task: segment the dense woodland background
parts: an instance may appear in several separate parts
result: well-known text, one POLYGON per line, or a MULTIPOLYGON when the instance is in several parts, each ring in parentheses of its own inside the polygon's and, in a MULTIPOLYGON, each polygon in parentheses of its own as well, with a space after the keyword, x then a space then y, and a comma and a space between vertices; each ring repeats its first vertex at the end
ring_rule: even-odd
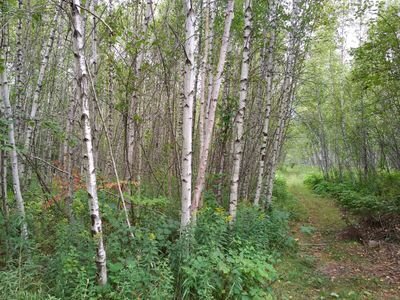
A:
POLYGON ((335 198, 354 223, 353 228, 379 223, 381 235, 374 238, 394 242, 399 239, 400 185, 400 8, 398 1, 340 1, 318 0, 266 1, 237 0, 79 1, 6 0, 1 2, 1 97, 0 140, 1 146, 0 299, 273 299, 276 295, 274 288, 280 277, 278 266, 286 252, 295 252, 296 242, 289 232, 289 222, 299 217, 295 198, 288 193, 283 174, 293 169, 314 170, 305 182, 314 192, 335 198))

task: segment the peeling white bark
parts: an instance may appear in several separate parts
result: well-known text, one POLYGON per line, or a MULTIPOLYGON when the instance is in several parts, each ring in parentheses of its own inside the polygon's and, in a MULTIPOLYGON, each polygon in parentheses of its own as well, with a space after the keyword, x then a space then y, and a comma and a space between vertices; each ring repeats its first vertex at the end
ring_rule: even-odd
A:
POLYGON ((107 281, 106 253, 103 241, 102 228, 102 223, 100 215, 97 191, 97 186, 95 164, 94 159, 89 108, 89 99, 88 94, 89 90, 88 81, 88 74, 84 52, 84 47, 85 43, 83 33, 82 18, 80 10, 80 0, 73 0, 71 3, 72 19, 74 31, 73 30, 74 53, 77 74, 76 74, 79 91, 79 98, 82 104, 82 112, 83 140, 85 148, 84 160, 87 162, 85 166, 87 174, 87 188, 91 221, 91 233, 97 244, 96 254, 97 278, 99 285, 105 285, 107 281))
POLYGON ((274 57, 276 32, 276 9, 275 2, 276 1, 272 0, 270 4, 269 21, 271 25, 271 29, 270 36, 268 43, 268 54, 267 71, 266 75, 267 79, 266 100, 266 104, 265 117, 263 126, 262 139, 262 143, 260 151, 260 155, 258 173, 257 184, 255 196, 254 201, 254 205, 257 206, 259 205, 260 198, 263 185, 263 181, 265 170, 266 152, 268 140, 269 132, 269 128, 271 109, 271 105, 273 86, 274 64, 274 57))
POLYGON ((200 157, 204 147, 205 124, 207 124, 208 114, 209 100, 211 96, 213 79, 210 61, 212 56, 213 48, 214 29, 215 11, 215 0, 209 0, 206 6, 206 17, 205 28, 206 26, 205 41, 204 54, 200 71, 201 73, 200 100, 199 130, 199 153, 200 157), (208 84, 208 90, 207 101, 206 98, 206 87, 208 84), (207 75, 209 81, 207 85, 207 75))
POLYGON ((75 92, 76 94, 77 84, 74 78, 73 84, 72 95, 70 103, 69 102, 68 118, 66 126, 66 139, 64 144, 63 163, 63 167, 66 168, 68 175, 68 183, 69 181, 68 189, 68 193, 66 199, 67 214, 70 224, 73 220, 73 211, 72 209, 74 188, 73 183, 73 173, 72 175, 73 167, 73 154, 72 137, 74 125, 74 121, 76 108, 76 98, 75 92))
POLYGON ((252 15, 251 0, 246 0, 244 10, 245 17, 244 36, 244 40, 241 71, 240 82, 240 87, 239 106, 235 121, 234 136, 235 136, 233 154, 233 162, 230 192, 230 198, 229 213, 231 218, 231 222, 234 222, 236 218, 236 214, 238 199, 239 178, 243 149, 243 137, 244 121, 245 109, 247 100, 250 62, 250 48, 252 24, 252 15))
MULTIPOLYGON (((12 172, 13 188, 18 210, 21 220, 21 235, 24 240, 28 239, 28 230, 26 220, 24 202, 21 191, 20 179, 19 174, 19 166, 17 150, 15 139, 14 121, 12 108, 10 103, 9 84, 8 84, 6 60, 8 48, 7 45, 2 45, 1 54, 1 59, 4 63, 3 62, 2 70, 0 75, 1 87, 1 93, 5 118, 6 118, 8 125, 8 133, 10 148, 10 156, 12 172)), ((5 42, 8 38, 4 35, 5 30, 3 30, 3 39, 5 42)))
MULTIPOLYGON (((49 59, 50 54, 52 50, 55 38, 55 35, 57 27, 57 23, 60 13, 60 6, 62 2, 58 2, 56 10, 56 13, 53 20, 51 29, 47 43, 44 49, 42 59, 40 65, 38 77, 35 90, 33 95, 31 111, 29 116, 26 129, 26 133, 24 145, 24 150, 28 155, 30 151, 30 147, 32 143, 32 136, 35 125, 35 120, 39 105, 39 99, 42 88, 44 78, 46 70, 48 65, 49 59)), ((20 171, 23 173, 24 169, 20 171)))
MULTIPOLYGON (((113 61, 111 60, 108 64, 108 83, 107 87, 108 105, 108 114, 107 121, 108 133, 112 135, 113 129, 113 121, 114 99, 114 77, 115 69, 114 71, 113 61)), ((107 160, 107 172, 110 176, 111 175, 113 171, 113 166, 110 157, 107 160)), ((108 15, 111 19, 112 16, 113 10, 113 4, 112 0, 109 0, 108 11, 108 15)), ((112 43, 111 38, 108 45, 108 51, 109 51, 108 55, 113 56, 113 54, 112 43)))
MULTIPOLYGON (((21 127, 22 109, 22 94, 23 90, 22 75, 22 63, 23 59, 22 46, 22 26, 23 22, 22 19, 22 15, 19 15, 16 33, 16 70, 15 81, 16 103, 15 107, 16 109, 14 116, 15 117, 16 137, 18 141, 19 139, 21 127)), ((23 0, 18 0, 18 8, 20 12, 23 8, 23 0)))
POLYGON ((193 109, 195 82, 195 58, 194 54, 195 50, 195 27, 196 17, 193 5, 192 0, 185 0, 185 7, 186 19, 185 28, 186 32, 185 47, 185 58, 184 81, 184 95, 183 118, 182 130, 183 135, 182 148, 182 157, 181 180, 182 184, 181 207, 181 229, 184 230, 189 224, 191 219, 192 173, 192 145, 193 109))
POLYGON ((221 85, 222 81, 222 76, 226 60, 226 56, 228 51, 229 42, 231 25, 234 14, 234 0, 229 0, 226 8, 224 29, 218 64, 217 68, 217 72, 214 78, 212 86, 211 99, 208 111, 208 118, 205 125, 206 129, 204 139, 204 146, 200 158, 198 171, 195 188, 192 209, 192 214, 195 215, 199 206, 202 193, 204 188, 206 171, 208 163, 208 159, 214 125, 215 119, 215 113, 221 85))

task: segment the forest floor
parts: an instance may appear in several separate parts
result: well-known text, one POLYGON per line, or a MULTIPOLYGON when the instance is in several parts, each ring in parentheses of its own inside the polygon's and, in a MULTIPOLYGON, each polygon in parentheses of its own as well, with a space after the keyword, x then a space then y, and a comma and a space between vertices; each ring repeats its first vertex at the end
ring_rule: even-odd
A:
POLYGON ((298 253, 284 256, 278 268, 280 277, 274 288, 277 299, 386 299, 400 299, 400 245, 381 242, 364 244, 359 241, 344 239, 343 234, 347 229, 347 225, 343 218, 343 214, 333 199, 326 198, 315 195, 303 184, 305 173, 294 170, 284 174, 287 181, 289 190, 298 200, 296 209, 300 211, 300 217, 291 224, 292 233, 298 244, 298 253))

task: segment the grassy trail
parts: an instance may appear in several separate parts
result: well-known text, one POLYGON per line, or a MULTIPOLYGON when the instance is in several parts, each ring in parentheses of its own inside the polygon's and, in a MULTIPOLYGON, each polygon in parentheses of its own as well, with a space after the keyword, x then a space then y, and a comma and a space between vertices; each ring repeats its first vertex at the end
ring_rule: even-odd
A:
POLYGON ((400 283, 391 281, 385 275, 385 261, 379 262, 379 250, 369 248, 356 241, 346 241, 341 238, 340 234, 346 226, 340 210, 336 205, 334 200, 316 196, 302 184, 306 173, 294 170, 283 174, 287 181, 289 190, 298 201, 295 208, 299 212, 299 216, 291 225, 292 233, 299 245, 299 251, 295 254, 285 256, 278 268, 281 277, 275 288, 277 299, 390 299, 400 299, 400 283))

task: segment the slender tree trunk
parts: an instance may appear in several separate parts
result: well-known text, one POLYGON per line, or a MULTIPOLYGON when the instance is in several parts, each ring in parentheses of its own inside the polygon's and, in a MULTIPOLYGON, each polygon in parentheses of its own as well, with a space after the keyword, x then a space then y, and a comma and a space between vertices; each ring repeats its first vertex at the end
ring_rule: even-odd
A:
MULTIPOLYGON (((91 52, 89 62, 91 78, 93 82, 94 86, 96 86, 98 66, 98 54, 97 23, 98 21, 95 15, 98 2, 98 0, 89 0, 89 9, 92 14, 90 15, 91 25, 90 35, 91 39, 91 52)), ((90 107, 92 116, 91 120, 92 128, 92 142, 94 149, 94 156, 95 168, 98 169, 98 164, 99 156, 98 158, 100 141, 99 138, 99 129, 97 125, 97 114, 95 106, 94 95, 94 91, 90 94, 91 102, 92 106, 90 107)), ((87 22, 84 23, 87 24, 87 22)))
POLYGON ((203 139, 203 143, 201 146, 200 160, 202 154, 204 150, 205 141, 205 137, 207 130, 209 115, 209 110, 212 97, 214 82, 214 75, 213 70, 212 63, 214 44, 214 35, 215 33, 214 26, 216 15, 216 0, 209 0, 209 14, 210 18, 209 29, 209 36, 208 43, 209 41, 208 52, 208 62, 206 66, 207 70, 208 78, 208 91, 207 100, 205 103, 204 111, 205 111, 204 117, 203 132, 204 137, 203 139))
POLYGON ((107 130, 107 125, 102 113, 98 102, 94 84, 90 73, 89 72, 89 77, 91 84, 93 96, 93 100, 98 111, 105 133, 105 137, 106 139, 109 152, 110 158, 112 162, 113 169, 115 177, 117 182, 118 190, 121 200, 124 212, 127 225, 130 232, 130 237, 134 238, 133 232, 131 230, 131 225, 124 195, 122 189, 121 183, 119 177, 115 159, 114 156, 114 152, 113 154, 111 140, 109 136, 109 132, 107 130))
POLYGON ((222 81, 222 74, 224 69, 229 43, 231 25, 234 14, 234 0, 229 0, 226 7, 224 31, 222 39, 222 44, 220 50, 220 54, 217 68, 217 72, 213 82, 212 89, 210 106, 208 110, 208 119, 206 125, 205 123, 206 128, 204 140, 204 146, 200 158, 198 171, 196 183, 192 208, 192 213, 196 214, 204 187, 205 183, 205 177, 208 164, 208 158, 214 125, 216 107, 222 81))
POLYGON ((266 208, 270 208, 272 201, 272 195, 273 187, 275 176, 276 168, 278 163, 279 153, 279 148, 281 140, 281 135, 283 135, 284 123, 284 119, 282 115, 284 113, 280 113, 281 116, 279 118, 278 125, 274 138, 271 158, 269 160, 268 175, 267 177, 265 186, 266 200, 265 204, 266 208))
MULTIPOLYGON (((317 107, 318 116, 319 120, 319 128, 318 133, 320 146, 322 158, 323 165, 323 169, 324 177, 328 179, 329 177, 330 164, 329 163, 329 148, 328 148, 326 136, 325 131, 325 121, 322 114, 321 107, 321 102, 322 101, 318 100, 317 107)), ((317 92, 318 92, 317 99, 321 99, 321 94, 320 96, 319 88, 317 92)))
POLYGON ((73 83, 72 96, 69 104, 68 117, 66 128, 66 138, 64 146, 63 163, 63 167, 66 168, 68 175, 68 191, 66 199, 66 204, 67 216, 71 224, 73 221, 73 212, 72 208, 74 188, 73 183, 74 183, 73 176, 73 154, 74 152, 72 142, 72 137, 74 125, 75 112, 76 108, 77 90, 77 83, 74 78, 73 83))
MULTIPOLYGON (((113 131, 113 121, 114 99, 114 74, 115 72, 113 64, 114 64, 113 57, 113 53, 111 35, 110 33, 110 39, 108 45, 108 54, 111 58, 109 59, 108 66, 108 83, 107 87, 108 105, 108 111, 107 122, 108 132, 110 135, 113 131)), ((107 168, 107 174, 110 175, 113 173, 113 166, 110 158, 108 156, 106 170, 107 168)), ((109 0, 108 9, 108 15, 111 20, 113 10, 113 4, 112 0, 109 0)))
MULTIPOLYGON (((133 178, 133 167, 135 152, 135 140, 139 141, 140 137, 138 133, 140 131, 135 129, 135 123, 138 123, 134 118, 130 117, 130 114, 128 112, 127 129, 128 130, 127 137, 128 138, 127 145, 127 153, 128 171, 131 181, 133 178)), ((153 1, 151 0, 146 0, 146 13, 144 18, 143 27, 141 31, 140 37, 143 39, 142 43, 144 43, 149 26, 151 20, 153 15, 153 7, 152 9, 153 1)), ((137 83, 142 70, 142 64, 144 60, 145 51, 144 46, 140 46, 136 59, 135 66, 135 78, 137 83)), ((139 113, 139 108, 140 106, 138 92, 139 88, 136 83, 133 92, 130 111, 134 114, 134 112, 139 113)), ((136 151, 141 152, 141 148, 142 147, 138 146, 136 151)), ((140 174, 139 177, 140 180, 140 174)))
POLYGON ((83 129, 85 152, 84 158, 86 162, 87 180, 87 188, 89 200, 89 206, 91 221, 91 233, 97 244, 96 256, 97 276, 97 280, 100 285, 105 285, 107 281, 106 253, 103 241, 102 224, 100 215, 97 188, 96 172, 95 168, 93 151, 91 125, 90 120, 88 91, 89 93, 88 75, 85 56, 84 55, 84 41, 80 3, 80 0, 73 0, 71 3, 72 19, 74 30, 73 34, 75 63, 78 71, 76 75, 79 89, 79 98, 82 104, 82 117, 81 117, 83 129))
MULTIPOLYGON (((49 61, 49 57, 53 47, 57 25, 58 17, 59 19, 61 1, 59 2, 56 8, 56 13, 53 20, 51 29, 48 41, 46 46, 45 46, 41 62, 37 81, 35 90, 33 95, 31 111, 28 119, 25 138, 24 147, 25 153, 29 154, 32 141, 32 136, 35 125, 35 120, 39 105, 39 100, 40 94, 42 90, 43 82, 45 74, 49 61)), ((24 173, 24 168, 23 166, 21 172, 24 173)))
POLYGON ((18 8, 20 12, 18 19, 16 34, 16 68, 15 83, 16 103, 15 107, 16 107, 15 119, 16 135, 18 141, 19 139, 21 127, 22 109, 22 95, 23 91, 22 74, 22 64, 23 60, 22 45, 22 27, 23 21, 21 12, 23 8, 23 0, 18 0, 18 8))
POLYGON ((195 87, 195 59, 194 55, 195 49, 195 27, 196 17, 193 5, 192 0, 185 0, 186 25, 185 54, 184 89, 183 125, 182 126, 183 133, 182 152, 182 173, 181 178, 182 184, 181 207, 181 229, 185 229, 190 222, 191 216, 191 212, 192 176, 192 138, 193 116, 194 89, 195 87))
POLYGON ((268 52, 267 73, 266 106, 264 124, 263 123, 262 142, 260 152, 260 157, 259 161, 257 183, 255 196, 254 201, 254 205, 257 206, 259 205, 260 198, 263 185, 263 180, 265 171, 265 167, 266 153, 269 134, 269 127, 271 111, 271 107, 273 87, 274 63, 275 40, 276 20, 275 5, 275 1, 271 1, 270 4, 269 20, 271 25, 271 34, 269 39, 268 52))
POLYGON ((244 36, 244 40, 240 82, 240 95, 238 112, 235 119, 234 146, 233 152, 234 152, 230 192, 230 199, 229 212, 232 223, 236 218, 236 214, 238 198, 239 180, 240 169, 243 151, 243 138, 244 118, 247 98, 248 88, 250 61, 250 48, 252 24, 251 0, 246 0, 244 10, 245 17, 244 36))
MULTIPOLYGON (((97 72, 98 59, 97 46, 97 18, 93 15, 91 15, 92 24, 91 37, 91 54, 90 61, 92 78, 95 80, 95 76, 97 72)), ((90 0, 90 11, 95 14, 96 12, 97 0, 90 0)))
POLYGON ((218 173, 218 178, 217 193, 216 198, 219 205, 221 205, 222 201, 223 192, 224 176, 225 157, 226 153, 225 148, 226 147, 225 142, 222 148, 220 157, 220 161, 218 173))
POLYGON ((290 118, 290 110, 294 95, 294 82, 296 58, 296 48, 298 20, 300 14, 299 10, 300 0, 294 0, 291 15, 291 30, 289 36, 289 44, 288 51, 285 74, 282 87, 282 97, 279 112, 279 116, 277 129, 273 143, 272 156, 270 161, 269 172, 266 184, 266 208, 270 207, 272 200, 272 196, 275 174, 278 162, 280 149, 284 138, 287 118, 290 118))
POLYGON ((1 56, 1 60, 3 64, 0 76, 1 84, 1 94, 4 107, 4 115, 7 121, 8 125, 8 134, 10 149, 10 158, 11 162, 12 172, 13 187, 17 205, 17 207, 21 220, 21 235, 24 240, 28 240, 28 230, 26 221, 24 201, 22 196, 20 183, 19 170, 19 166, 17 150, 15 139, 14 121, 13 116, 12 108, 10 103, 9 94, 9 88, 7 74, 7 65, 6 65, 8 49, 7 40, 7 29, 3 25, 2 33, 1 56))
POLYGON ((0 170, 1 174, 1 188, 2 206, 2 210, 5 221, 6 222, 8 222, 9 210, 8 204, 7 187, 7 170, 6 155, 4 150, 0 150, 1 160, 0 170))
POLYGON ((281 149, 284 139, 287 119, 290 117, 290 111, 293 94, 289 94, 287 99, 282 102, 279 114, 278 126, 274 137, 272 149, 272 154, 271 158, 269 162, 270 163, 268 177, 267 177, 265 190, 266 196, 266 201, 265 205, 268 209, 272 203, 272 195, 274 183, 275 175, 279 159, 281 149))
POLYGON ((211 66, 210 61, 212 57, 213 47, 214 32, 215 10, 215 0, 208 0, 206 14, 206 19, 205 26, 206 30, 205 37, 205 43, 204 54, 201 67, 201 75, 200 98, 200 103, 199 126, 199 157, 204 150, 204 144, 205 128, 207 121, 208 107, 209 101, 206 97, 207 75, 209 80, 209 85, 207 98, 211 97, 213 79, 211 66))

